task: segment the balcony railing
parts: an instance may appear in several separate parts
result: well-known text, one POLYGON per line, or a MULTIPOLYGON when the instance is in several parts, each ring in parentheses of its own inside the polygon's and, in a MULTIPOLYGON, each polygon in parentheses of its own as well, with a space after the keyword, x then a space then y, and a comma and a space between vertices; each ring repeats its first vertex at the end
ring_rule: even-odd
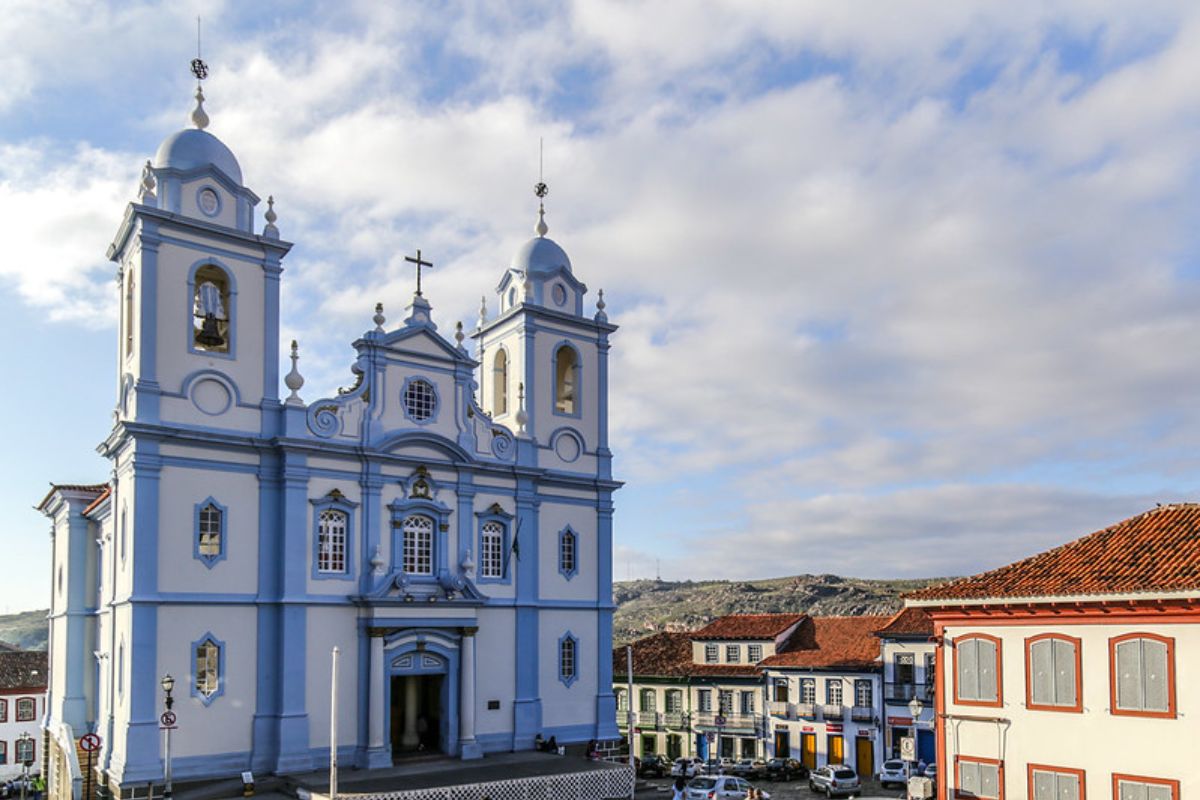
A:
MULTIPOLYGON (((628 709, 618 709, 616 713, 617 727, 625 729, 629 726, 630 715, 628 709)), ((636 727, 637 724, 637 713, 632 714, 633 723, 636 727)))
POLYGON ((643 711, 638 714, 637 723, 637 727, 643 730, 658 730, 661 726, 661 715, 654 711, 643 711))
POLYGON ((813 703, 797 703, 795 706, 795 713, 797 718, 813 720, 817 717, 817 706, 813 703))
POLYGON ((687 729, 689 725, 688 715, 682 712, 667 712, 661 715, 663 726, 670 729, 687 729))
POLYGON ((795 719, 795 713, 794 708, 791 703, 784 701, 771 701, 769 704, 769 711, 772 716, 788 719, 795 719))
POLYGON ((851 720, 858 722, 869 722, 873 720, 875 716, 873 707, 867 706, 854 706, 851 710, 851 720))
MULTIPOLYGON (((755 729, 758 717, 752 714, 724 714, 724 725, 720 727, 725 730, 742 729, 750 730, 755 729)), ((692 716, 696 727, 717 727, 716 720, 717 714, 709 712, 703 712, 692 716)))
POLYGON ((825 704, 821 706, 823 718, 828 721, 835 721, 844 719, 845 713, 845 707, 839 704, 825 704))
POLYGON ((927 703, 932 701, 934 684, 918 682, 885 682, 884 687, 884 697, 886 702, 900 704, 907 703, 916 697, 927 703))

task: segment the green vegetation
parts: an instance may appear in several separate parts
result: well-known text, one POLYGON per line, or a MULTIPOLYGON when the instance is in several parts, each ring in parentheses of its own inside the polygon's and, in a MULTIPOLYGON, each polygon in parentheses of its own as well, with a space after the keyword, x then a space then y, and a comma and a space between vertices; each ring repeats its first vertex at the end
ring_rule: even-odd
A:
POLYGON ((48 635, 48 610, 44 609, 8 615, 0 615, 0 641, 23 649, 38 650, 46 650, 48 635))

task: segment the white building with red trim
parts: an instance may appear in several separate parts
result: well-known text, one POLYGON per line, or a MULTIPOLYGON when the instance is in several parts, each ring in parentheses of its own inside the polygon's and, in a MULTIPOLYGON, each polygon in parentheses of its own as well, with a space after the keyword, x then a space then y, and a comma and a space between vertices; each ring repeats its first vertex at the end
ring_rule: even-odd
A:
POLYGON ((1047 552, 989 572, 911 593, 906 602, 932 616, 936 643, 936 700, 939 798, 1173 800, 1200 797, 1200 597, 1200 504, 1161 506, 1047 552))
POLYGON ((39 773, 43 749, 41 718, 45 714, 48 671, 47 652, 22 650, 0 644, 0 781, 7 780, 22 774, 25 761, 31 762, 30 773, 39 773))

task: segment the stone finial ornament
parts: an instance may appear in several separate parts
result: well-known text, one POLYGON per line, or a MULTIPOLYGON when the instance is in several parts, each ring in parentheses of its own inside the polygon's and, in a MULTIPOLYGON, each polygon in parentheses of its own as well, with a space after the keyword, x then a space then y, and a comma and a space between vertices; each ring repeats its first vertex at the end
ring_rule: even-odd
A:
POLYGON ((278 216, 274 210, 274 204, 273 195, 268 197, 268 208, 264 216, 266 223, 263 230, 263 237, 269 238, 278 239, 280 235, 278 227, 274 224, 278 220, 278 216))
POLYGON ((291 356, 292 366, 290 371, 285 377, 284 381, 286 386, 291 392, 285 402, 286 405, 295 406, 302 406, 303 402, 298 393, 305 383, 304 379, 298 370, 298 345, 296 340, 292 340, 291 345, 291 356))
POLYGON ((155 191, 157 183, 150 160, 147 160, 143 169, 141 179, 140 199, 142 203, 148 205, 156 201, 155 191))
POLYGON ((465 334, 463 328, 463 323, 459 320, 456 324, 456 330, 454 335, 457 345, 457 349, 463 352, 466 352, 464 345, 465 334))
POLYGON ((483 296, 481 296, 481 302, 479 310, 479 314, 478 327, 481 328, 487 323, 487 302, 486 295, 483 296))
POLYGON ((371 564, 373 574, 377 576, 382 576, 385 571, 386 563, 382 554, 381 546, 377 544, 374 549, 372 557, 369 563, 371 564))
POLYGON ((525 406, 525 396, 524 383, 520 382, 518 390, 518 409, 515 416, 515 420, 518 425, 518 436, 527 436, 527 431, 526 426, 528 421, 528 417, 525 406))
POLYGON ((386 318, 383 313, 383 306, 382 302, 377 302, 375 308, 375 313, 372 320, 375 324, 375 328, 374 331, 381 333, 385 331, 383 326, 386 321, 386 318))
POLYGON ((608 318, 606 312, 605 313, 606 304, 604 300, 604 290, 600 289, 598 293, 598 297, 596 305, 597 312, 594 316, 594 320, 598 322, 607 322, 608 318))
POLYGON ((190 118, 196 128, 202 130, 206 128, 210 122, 209 117, 204 109, 203 104, 205 99, 201 85, 197 85, 196 92, 194 96, 197 102, 196 106, 191 113, 190 118))

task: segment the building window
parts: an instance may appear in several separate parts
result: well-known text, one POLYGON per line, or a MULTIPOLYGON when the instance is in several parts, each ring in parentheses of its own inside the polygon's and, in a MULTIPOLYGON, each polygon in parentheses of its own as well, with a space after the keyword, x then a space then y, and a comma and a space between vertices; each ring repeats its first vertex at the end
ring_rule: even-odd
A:
POLYGON ((628 696, 626 691, 622 689, 618 689, 615 693, 616 697, 617 709, 620 711, 628 711, 628 696))
POLYGON ((192 342, 194 350, 207 352, 230 353, 231 327, 230 280, 228 274, 216 265, 209 264, 198 268, 193 277, 193 299, 192 342))
POLYGON ((901 684, 912 684, 915 680, 914 654, 910 653, 899 653, 895 655, 894 666, 894 682, 901 684))
POLYGON ((956 798, 988 798, 992 800, 1000 800, 1004 797, 1003 790, 1003 775, 1002 762, 989 759, 977 759, 965 757, 957 757, 956 798))
POLYGON ((0 740, 0 765, 4 765, 7 764, 7 742, 0 740))
POLYGON ((318 571, 322 573, 346 573, 346 552, 348 516, 345 512, 333 509, 327 509, 320 512, 318 519, 318 571))
POLYGON ((559 678, 568 688, 577 678, 577 651, 578 643, 576 638, 567 632, 559 642, 559 678))
POLYGON ((210 569, 225 556, 226 531, 226 508, 210 496, 195 507, 195 524, 194 557, 201 561, 210 569))
POLYGON ((1113 791, 1112 795, 1114 800, 1180 800, 1180 782, 1176 780, 1161 779, 1119 774, 1113 774, 1113 791))
POLYGON ((733 709, 733 690, 720 690, 719 695, 719 710, 722 715, 728 715, 732 713, 733 709))
POLYGON ((1175 717, 1175 697, 1173 651, 1174 639, 1143 633, 1136 633, 1110 639, 1110 664, 1112 713, 1166 717, 1175 717))
POLYGON ((843 699, 843 687, 840 679, 828 679, 825 681, 826 693, 826 704, 836 706, 842 705, 843 699))
POLYGON ((405 518, 403 525, 403 572, 412 575, 433 575, 433 536, 434 522, 431 518, 421 515, 415 515, 405 518))
POLYGON ((403 392, 403 402, 406 415, 413 421, 421 423, 431 421, 436 413, 437 405, 437 397, 435 387, 428 381, 421 378, 410 378, 405 381, 403 392))
POLYGON ((754 644, 748 646, 748 661, 751 663, 756 664, 763 659, 762 645, 752 645, 754 644))
POLYGON ((641 689, 640 696, 639 711, 644 712, 651 713, 656 711, 656 691, 652 689, 641 689))
POLYGON ((715 644, 705 644, 705 663, 718 663, 719 659, 719 646, 715 644))
POLYGON ((726 645, 725 652, 726 650, 726 662, 731 663, 736 663, 740 662, 740 647, 737 645, 726 645))
POLYGON ((564 344, 557 349, 555 356, 555 404, 554 409, 558 414, 577 414, 577 398, 579 362, 577 353, 573 347, 564 344))
POLYGON ((4 723, 8 721, 8 705, 7 700, 0 699, 0 723, 4 723))
POLYGON ((740 713, 744 715, 751 715, 755 713, 755 705, 754 700, 755 696, 755 692, 751 691, 742 691, 740 694, 740 713))
POLYGON ((26 739, 22 739, 18 738, 15 742, 15 752, 16 764, 22 764, 36 762, 36 748, 35 750, 36 739, 32 738, 26 739))
POLYGON ((789 686, 786 678, 776 678, 773 684, 774 689, 773 698, 774 702, 781 702, 785 703, 789 701, 789 686))
POLYGON ((193 694, 207 704, 221 694, 223 689, 221 677, 223 656, 221 644, 208 634, 193 645, 194 659, 194 671, 193 694))
POLYGON ((36 717, 36 701, 31 698, 21 698, 16 701, 15 722, 33 721, 36 717))
POLYGON ((671 713, 680 713, 683 709, 683 699, 681 690, 674 689, 666 691, 665 698, 666 712, 671 713))
POLYGON ((926 653, 924 660, 924 682, 926 686, 933 687, 935 683, 936 673, 936 653, 926 653))
POLYGON ((1085 781, 1084 772, 1080 770, 1034 764, 1029 764, 1029 790, 1030 800, 1081 800, 1085 795, 1085 781))
POLYGON ((500 523, 495 521, 484 523, 481 533, 480 556, 480 565, 481 577, 488 578, 502 578, 504 573, 503 556, 504 526, 500 523))
POLYGON ((498 416, 508 413, 508 359, 507 352, 503 349, 499 349, 495 355, 493 365, 493 413, 498 416))
POLYGON ((1080 640, 1055 634, 1047 634, 1026 639, 1027 697, 1027 706, 1032 709, 1068 711, 1082 711, 1080 694, 1081 664, 1081 653, 1080 640))
POLYGON ((577 534, 569 527, 561 531, 559 535, 559 571, 568 580, 576 574, 578 566, 577 561, 577 534))
POLYGON ((870 680, 860 679, 854 680, 855 706, 862 708, 869 708, 873 707, 873 688, 870 680))
POLYGON ((816 703, 816 683, 814 678, 801 678, 799 684, 800 703, 811 705, 816 703))
POLYGON ((712 695, 710 690, 707 689, 697 690, 697 703, 698 711, 704 713, 710 713, 712 710, 712 695))
POLYGON ((999 706, 1002 702, 1002 693, 1000 687, 1000 639, 982 634, 975 634, 970 636, 960 637, 955 644, 956 679, 955 684, 955 702, 961 704, 999 706))

